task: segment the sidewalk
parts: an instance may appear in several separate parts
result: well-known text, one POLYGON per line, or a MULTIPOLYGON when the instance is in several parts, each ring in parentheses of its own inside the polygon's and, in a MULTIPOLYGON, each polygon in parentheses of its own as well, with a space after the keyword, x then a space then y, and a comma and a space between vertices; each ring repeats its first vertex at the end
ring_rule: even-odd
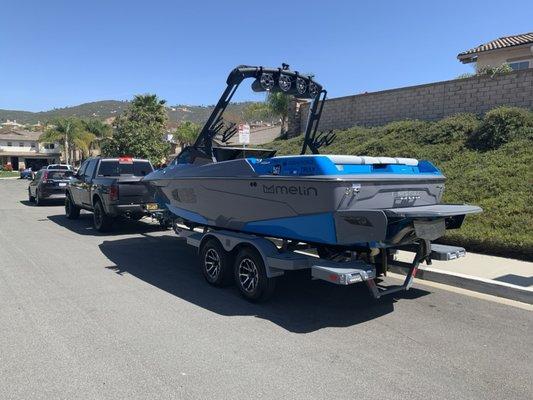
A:
MULTIPOLYGON (((424 263, 420 268, 417 274, 417 278, 424 279, 502 297, 533 304, 533 263, 529 262, 467 252, 465 257, 451 261, 435 261, 429 266, 424 263)), ((414 253, 399 252, 398 259, 402 261, 411 261, 414 253)), ((402 272, 395 268, 391 268, 393 272, 402 272)))

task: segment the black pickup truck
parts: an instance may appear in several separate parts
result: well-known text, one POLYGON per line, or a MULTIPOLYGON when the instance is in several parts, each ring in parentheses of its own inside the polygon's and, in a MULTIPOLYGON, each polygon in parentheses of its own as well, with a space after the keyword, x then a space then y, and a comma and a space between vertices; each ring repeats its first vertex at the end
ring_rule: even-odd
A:
MULTIPOLYGON (((153 171, 151 163, 147 160, 126 157, 116 158, 105 158, 98 157, 87 159, 81 166, 77 173, 72 177, 66 189, 65 210, 68 219, 78 219, 81 209, 92 211, 94 227, 100 232, 109 231, 116 217, 123 216, 136 220, 142 218, 152 206, 153 201, 146 186, 140 181, 143 177, 153 171)), ((158 207, 153 203, 154 208, 158 207)))

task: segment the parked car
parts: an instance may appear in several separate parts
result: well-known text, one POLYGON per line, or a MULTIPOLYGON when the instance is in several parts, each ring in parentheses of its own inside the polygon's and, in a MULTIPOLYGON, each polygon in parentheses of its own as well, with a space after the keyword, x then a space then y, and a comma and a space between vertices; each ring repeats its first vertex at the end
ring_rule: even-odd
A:
POLYGON ((78 219, 81 208, 93 212, 93 226, 100 232, 108 231, 117 217, 122 216, 137 220, 149 214, 150 205, 157 207, 147 188, 141 181, 143 177, 153 171, 153 165, 147 160, 128 157, 114 158, 107 158, 95 157, 85 161, 70 181, 66 191, 65 210, 68 219, 78 219))
POLYGON ((26 168, 20 171, 20 179, 32 179, 33 175, 33 172, 31 167, 27 168, 26 168))
POLYGON ((47 169, 51 169, 68 170, 73 171, 74 169, 75 168, 71 165, 67 164, 51 164, 42 168, 47 169))
POLYGON ((69 179, 73 175, 72 171, 66 170, 53 170, 43 169, 35 173, 34 177, 30 183, 28 189, 29 202, 34 202, 38 206, 42 205, 44 200, 51 199, 65 198, 65 194, 69 179))

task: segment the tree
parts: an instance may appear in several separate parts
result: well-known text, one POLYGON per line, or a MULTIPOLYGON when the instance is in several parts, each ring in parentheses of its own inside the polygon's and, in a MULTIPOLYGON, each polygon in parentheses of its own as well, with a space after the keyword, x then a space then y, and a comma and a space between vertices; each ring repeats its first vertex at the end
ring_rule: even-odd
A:
POLYGON ((44 133, 40 136, 39 140, 40 142, 49 143, 59 142, 63 149, 65 156, 65 162, 68 164, 71 160, 71 147, 74 151, 75 143, 75 139, 77 139, 83 130, 80 119, 74 118, 59 118, 52 121, 47 127, 44 133))
MULTIPOLYGON (((100 120, 94 119, 87 120, 82 120, 84 130, 94 136, 90 142, 88 148, 89 154, 93 150, 101 146, 102 141, 111 137, 112 135, 112 131, 111 126, 105 123, 100 120)), ((86 140, 90 138, 90 136, 86 136, 86 140)))
POLYGON ((141 158, 146 158, 156 165, 168 156, 170 149, 169 143, 164 140, 165 128, 167 120, 167 114, 164 100, 161 100, 155 95, 148 94, 135 96, 129 107, 121 114, 117 117, 113 123, 113 133, 112 137, 104 139, 102 143, 102 153, 106 156, 114 156, 129 155, 141 158))
POLYGON ((281 121, 281 129, 283 133, 285 126, 288 115, 288 109, 290 98, 287 94, 280 92, 276 92, 274 93, 269 93, 266 100, 266 104, 269 110, 275 115, 280 117, 281 121))
POLYGON ((288 109, 290 100, 290 96, 282 92, 269 92, 264 103, 253 103, 247 106, 244 110, 244 115, 247 120, 254 120, 271 118, 275 116, 281 118, 281 129, 284 130, 288 115, 288 109))
POLYGON ((90 152, 92 145, 96 138, 94 134, 88 131, 80 129, 76 134, 72 141, 77 149, 81 150, 82 154, 82 159, 86 159, 90 156, 90 152))
POLYGON ((188 145, 191 145, 197 138, 201 128, 199 125, 189 121, 181 123, 173 133, 173 138, 177 141, 181 148, 188 145))
POLYGON ((255 102, 247 105, 243 110, 244 118, 249 122, 257 121, 262 120, 266 120, 272 118, 272 113, 268 106, 264 103, 255 102))

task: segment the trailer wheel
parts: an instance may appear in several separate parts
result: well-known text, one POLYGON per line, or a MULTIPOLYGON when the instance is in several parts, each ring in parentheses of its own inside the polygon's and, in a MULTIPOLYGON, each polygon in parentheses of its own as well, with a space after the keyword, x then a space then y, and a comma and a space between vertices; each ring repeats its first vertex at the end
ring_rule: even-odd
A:
POLYGON ((264 261, 257 251, 246 247, 240 250, 235 261, 234 272, 235 281, 242 295, 248 300, 254 302, 260 302, 268 300, 272 295, 275 289, 275 278, 267 278, 264 261))
POLYGON ((230 254, 226 251, 224 249, 218 240, 213 238, 207 240, 202 246, 200 250, 201 265, 202 273, 209 284, 219 287, 227 286, 231 281, 231 265, 230 254))

